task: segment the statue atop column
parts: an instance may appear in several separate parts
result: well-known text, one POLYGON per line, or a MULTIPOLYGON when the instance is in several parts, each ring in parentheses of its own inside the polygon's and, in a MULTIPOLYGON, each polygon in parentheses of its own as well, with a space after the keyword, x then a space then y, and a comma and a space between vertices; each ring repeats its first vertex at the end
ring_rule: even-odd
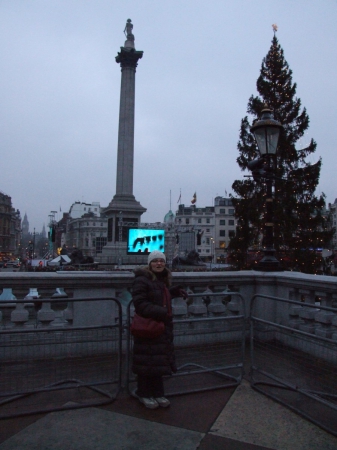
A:
POLYGON ((133 23, 132 25, 131 19, 127 19, 126 25, 125 26, 124 33, 127 39, 125 42, 124 47, 127 48, 135 48, 134 46, 134 42, 135 38, 132 32, 133 28, 133 23))

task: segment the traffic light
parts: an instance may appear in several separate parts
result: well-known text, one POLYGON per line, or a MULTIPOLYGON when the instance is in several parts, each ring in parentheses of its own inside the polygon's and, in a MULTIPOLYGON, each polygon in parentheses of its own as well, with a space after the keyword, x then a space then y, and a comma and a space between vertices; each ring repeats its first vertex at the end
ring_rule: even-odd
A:
POLYGON ((259 181, 263 178, 267 178, 270 176, 266 159, 263 157, 252 160, 248 164, 248 169, 252 171, 252 175, 255 182, 259 181))

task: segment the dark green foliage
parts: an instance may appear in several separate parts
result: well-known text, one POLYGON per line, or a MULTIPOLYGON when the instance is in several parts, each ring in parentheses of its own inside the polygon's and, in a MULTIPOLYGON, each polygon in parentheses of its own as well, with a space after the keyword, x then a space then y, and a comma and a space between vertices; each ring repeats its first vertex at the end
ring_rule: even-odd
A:
MULTIPOLYGON (((305 108, 301 109, 301 101, 296 96, 296 83, 292 83, 292 73, 284 57, 282 50, 275 35, 269 52, 263 60, 260 75, 257 81, 258 96, 251 96, 248 103, 247 111, 249 116, 242 118, 238 146, 239 154, 237 161, 242 170, 247 170, 247 164, 259 155, 254 137, 250 130, 253 120, 259 118, 265 103, 273 110, 275 119, 281 122, 284 128, 280 135, 277 157, 275 161, 274 244, 279 258, 284 258, 287 268, 315 274, 320 266, 320 259, 314 249, 327 246, 332 236, 332 231, 328 231, 326 218, 323 214, 325 203, 325 195, 315 196, 315 191, 318 185, 322 160, 318 159, 316 163, 311 165, 305 158, 316 151, 316 142, 312 139, 307 147, 296 150, 296 145, 309 127, 309 118, 305 108)), ((236 236, 232 238, 229 249, 232 253, 232 259, 237 268, 247 268, 247 255, 248 248, 259 250, 262 246, 261 237, 263 233, 263 216, 265 209, 265 185, 263 181, 255 181, 251 178, 234 181, 232 187, 235 193, 233 198, 238 224, 236 236)))

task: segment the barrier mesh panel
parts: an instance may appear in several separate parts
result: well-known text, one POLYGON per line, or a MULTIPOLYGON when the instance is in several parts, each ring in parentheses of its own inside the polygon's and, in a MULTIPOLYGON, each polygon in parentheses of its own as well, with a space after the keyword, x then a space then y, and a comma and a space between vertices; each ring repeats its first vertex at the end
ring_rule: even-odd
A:
MULTIPOLYGON (((251 318, 251 355, 252 359, 251 382, 254 388, 285 405, 333 434, 337 435, 337 390, 336 386, 337 368, 337 342, 312 333, 303 332, 297 328, 292 328, 275 323, 270 320, 261 319, 258 313, 254 312, 251 318)), ((289 306, 284 299, 282 305, 279 299, 279 310, 283 308, 283 313, 289 306)), ((315 308, 315 305, 301 305, 306 308, 315 308)), ((270 301, 278 302, 277 298, 270 301)), ((317 324, 318 329, 321 324, 317 324)))
POLYGON ((32 320, 30 311, 30 320, 28 326, 12 328, 8 327, 0 329, 0 418, 48 410, 66 409, 68 402, 73 402, 72 407, 84 406, 107 403, 114 399, 120 387, 120 334, 119 325, 88 327, 40 327, 37 321, 32 320))
MULTIPOLYGON (((165 380, 165 391, 167 395, 180 394, 233 386, 239 384, 243 375, 244 341, 244 332, 245 324, 243 316, 233 317, 217 317, 188 320, 174 321, 174 338, 176 361, 178 372, 165 380)), ((129 388, 131 392, 135 390, 136 378, 131 372, 132 360, 132 340, 131 338, 129 360, 129 388)))

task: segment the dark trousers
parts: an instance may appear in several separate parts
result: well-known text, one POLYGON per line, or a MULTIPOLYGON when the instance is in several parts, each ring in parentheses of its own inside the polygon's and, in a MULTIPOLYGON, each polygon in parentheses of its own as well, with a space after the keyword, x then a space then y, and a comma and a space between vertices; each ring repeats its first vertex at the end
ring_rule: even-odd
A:
POLYGON ((137 389, 136 393, 139 397, 143 397, 147 398, 152 397, 156 398, 164 396, 164 387, 163 380, 162 376, 155 376, 147 377, 149 376, 137 375, 137 389))

